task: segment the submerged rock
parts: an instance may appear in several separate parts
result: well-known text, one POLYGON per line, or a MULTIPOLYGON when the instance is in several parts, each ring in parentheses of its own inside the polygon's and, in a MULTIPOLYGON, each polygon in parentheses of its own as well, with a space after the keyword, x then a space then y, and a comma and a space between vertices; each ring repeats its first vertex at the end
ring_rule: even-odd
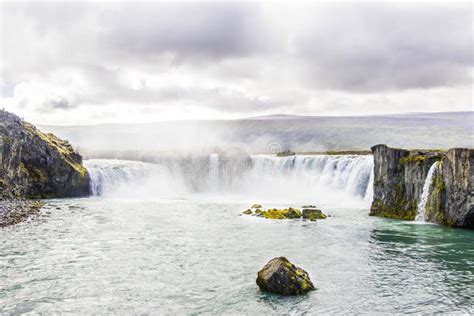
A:
POLYGON ((17 224, 24 221, 33 215, 37 214, 40 210, 44 204, 42 201, 35 200, 15 199, 7 199, 5 200, 0 200, 0 228, 8 226, 17 224))
POLYGON ((297 267, 286 259, 285 257, 279 257, 271 260, 259 271, 256 282, 261 290, 284 295, 292 295, 303 294, 315 289, 313 284, 309 277, 308 273, 302 269, 297 267))
POLYGON ((303 209, 303 213, 302 214, 304 219, 307 219, 311 221, 315 221, 319 219, 326 219, 327 217, 328 216, 321 211, 321 210, 313 208, 305 208, 307 209, 303 209))

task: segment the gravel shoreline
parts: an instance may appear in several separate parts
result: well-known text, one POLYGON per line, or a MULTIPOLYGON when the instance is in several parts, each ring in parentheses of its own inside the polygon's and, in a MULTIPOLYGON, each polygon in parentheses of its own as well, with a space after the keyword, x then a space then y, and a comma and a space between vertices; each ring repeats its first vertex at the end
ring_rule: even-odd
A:
POLYGON ((16 199, 8 199, 4 200, 0 200, 0 228, 1 228, 17 224, 24 221, 33 215, 37 214, 44 205, 44 202, 36 200, 16 199))

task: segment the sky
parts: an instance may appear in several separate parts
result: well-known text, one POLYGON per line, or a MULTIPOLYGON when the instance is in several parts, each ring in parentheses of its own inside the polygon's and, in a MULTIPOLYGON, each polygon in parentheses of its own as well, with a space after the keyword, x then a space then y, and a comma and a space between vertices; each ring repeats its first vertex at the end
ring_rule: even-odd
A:
POLYGON ((318 115, 360 115, 414 112, 473 111, 472 98, 474 73, 473 60, 473 7, 471 2, 397 3, 393 2, 341 3, 250 3, 184 2, 180 3, 128 2, 92 2, 0 3, 0 106, 34 123, 64 125, 112 123, 132 123, 182 119, 231 119, 273 114, 318 115))

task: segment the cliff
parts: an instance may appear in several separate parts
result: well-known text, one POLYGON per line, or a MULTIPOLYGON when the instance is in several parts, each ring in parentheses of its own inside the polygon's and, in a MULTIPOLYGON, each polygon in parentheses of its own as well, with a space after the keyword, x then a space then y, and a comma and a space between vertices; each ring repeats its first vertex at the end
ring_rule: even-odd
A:
POLYGON ((391 148, 384 145, 378 145, 371 148, 374 158, 374 197, 369 215, 411 220, 414 220, 418 212, 417 207, 420 201, 424 184, 429 170, 435 162, 439 162, 436 167, 430 187, 424 215, 426 221, 439 223, 447 226, 464 227, 474 227, 474 203, 473 184, 474 178, 473 174, 474 158, 473 149, 451 149, 447 152, 435 151, 413 151, 391 148))
POLYGON ((60 139, 52 134, 45 134, 29 123, 25 122, 15 115, 4 111, 0 111, 0 182, 1 192, 0 197, 50 198, 84 196, 89 194, 89 175, 82 163, 82 157, 76 153, 68 142, 60 139))

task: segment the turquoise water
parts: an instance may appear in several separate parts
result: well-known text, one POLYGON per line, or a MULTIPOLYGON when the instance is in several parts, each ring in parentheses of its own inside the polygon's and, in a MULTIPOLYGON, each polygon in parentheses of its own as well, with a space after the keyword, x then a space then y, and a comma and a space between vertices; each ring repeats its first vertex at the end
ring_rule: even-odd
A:
MULTIPOLYGON (((38 219, 2 230, 0 246, 0 304, 2 313, 51 312, 92 313, 218 314, 251 313, 326 313, 339 314, 370 313, 473 312, 474 282, 474 231, 444 228, 434 225, 413 223, 369 217, 366 209, 325 208, 332 217, 314 223, 299 220, 273 221, 239 214, 249 203, 217 202, 202 199, 168 200, 143 202, 98 198, 50 200, 38 219), (276 256, 284 256, 307 271, 318 289, 307 295, 296 297, 284 297, 260 292, 255 282, 257 272, 267 261, 276 256)), ((267 203, 268 207, 281 206, 267 203)))

